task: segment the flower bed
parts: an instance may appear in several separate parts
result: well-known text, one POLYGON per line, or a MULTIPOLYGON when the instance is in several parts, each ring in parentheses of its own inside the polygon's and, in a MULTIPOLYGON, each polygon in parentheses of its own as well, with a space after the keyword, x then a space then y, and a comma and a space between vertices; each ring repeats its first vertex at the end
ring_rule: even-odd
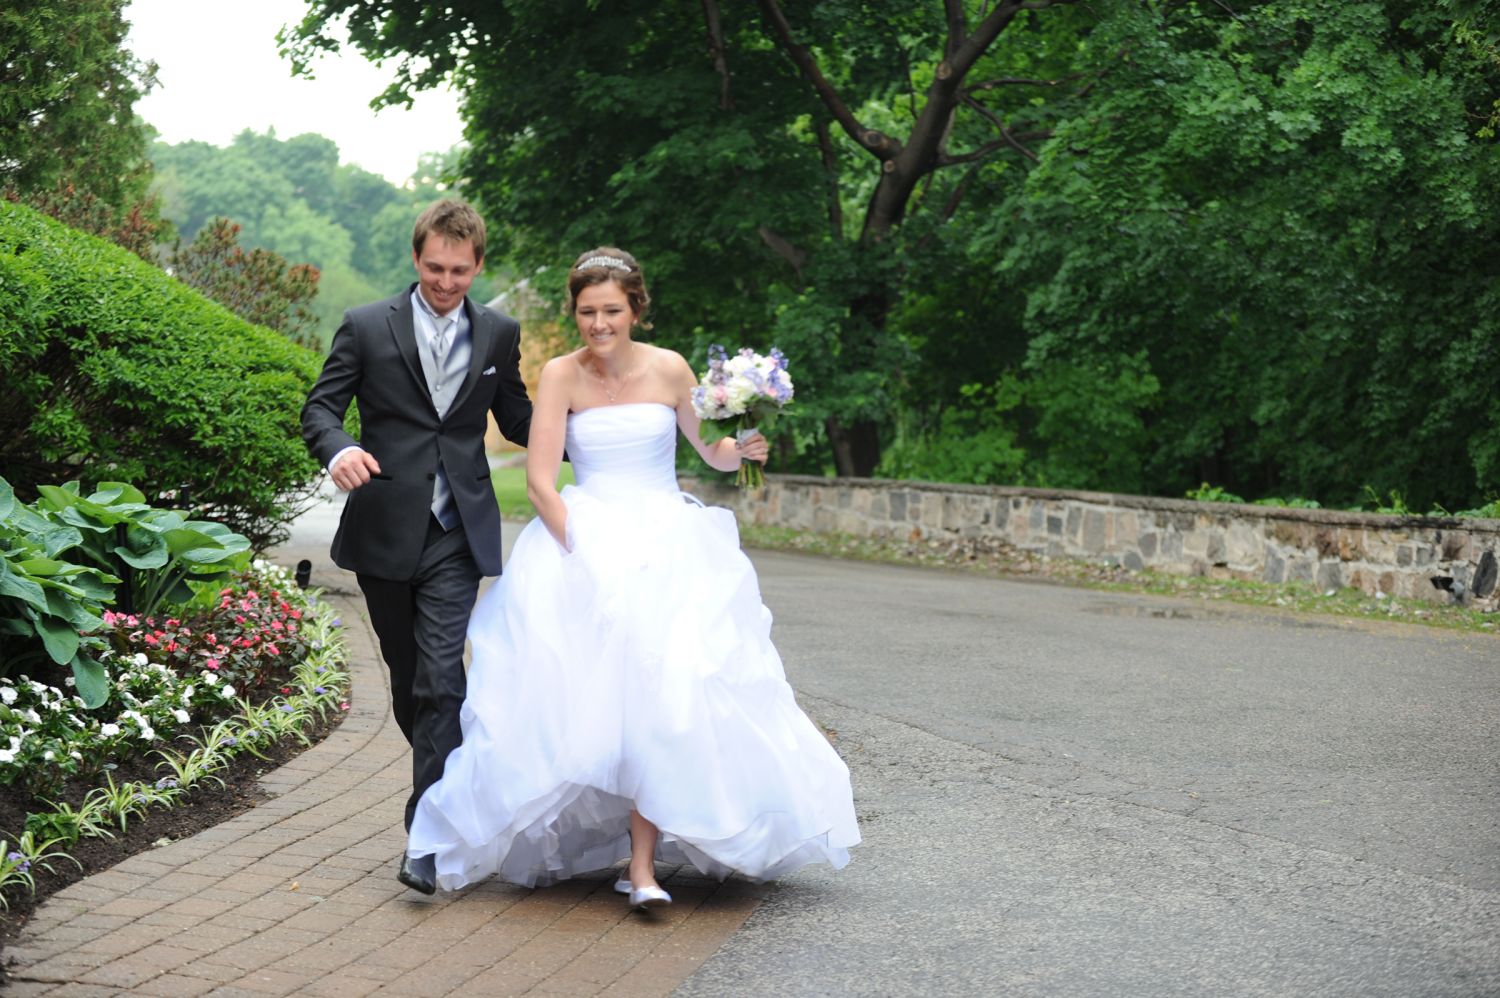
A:
POLYGON ((93 710, 73 691, 74 677, 0 677, 0 902, 6 908, 19 900, 29 907, 41 872, 63 878, 67 865, 83 866, 68 854, 90 839, 123 835, 157 809, 169 807, 201 789, 220 790, 237 759, 280 759, 289 740, 308 744, 311 732, 325 732, 347 706, 348 674, 337 612, 313 593, 301 591, 283 568, 257 561, 206 602, 173 609, 171 616, 145 617, 111 612, 106 615, 104 660, 110 676, 108 698, 93 710))

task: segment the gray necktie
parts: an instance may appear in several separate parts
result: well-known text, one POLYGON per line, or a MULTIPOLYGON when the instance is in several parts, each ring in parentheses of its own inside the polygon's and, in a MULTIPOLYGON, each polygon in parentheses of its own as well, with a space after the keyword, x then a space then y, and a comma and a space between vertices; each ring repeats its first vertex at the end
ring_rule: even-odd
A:
POLYGON ((435 335, 431 343, 431 351, 434 364, 433 391, 438 392, 442 387, 448 350, 451 344, 451 334, 456 323, 455 316, 434 316, 432 318, 435 330, 435 335))
MULTIPOLYGON (((435 396, 442 390, 448 351, 451 344, 451 334, 456 324, 456 318, 452 316, 445 317, 432 315, 435 334, 430 344, 433 363, 433 392, 435 396)), ((445 470, 440 460, 438 465, 431 508, 433 513, 445 530, 454 527, 457 521, 456 511, 453 507, 452 496, 445 470)))

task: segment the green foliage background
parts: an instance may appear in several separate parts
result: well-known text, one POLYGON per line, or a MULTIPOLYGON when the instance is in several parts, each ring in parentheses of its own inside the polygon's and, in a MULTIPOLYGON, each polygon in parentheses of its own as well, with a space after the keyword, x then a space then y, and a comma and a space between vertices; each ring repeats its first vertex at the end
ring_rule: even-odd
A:
POLYGON ((153 503, 190 509, 196 517, 222 522, 262 549, 282 535, 286 521, 300 508, 319 469, 301 445, 299 411, 320 366, 319 357, 269 330, 248 324, 120 247, 68 228, 23 206, 0 202, 0 368, 6 371, 6 391, 0 399, 0 474, 28 499, 37 487, 82 478, 87 487, 104 480, 131 482, 153 503))
MULTIPOLYGON (((184 246, 217 217, 226 217, 241 227, 237 238, 240 246, 271 250, 295 264, 310 264, 319 269, 318 293, 310 306, 321 342, 328 343, 345 309, 392 295, 415 280, 411 259, 411 230, 417 216, 430 202, 453 192, 444 179, 453 170, 446 154, 430 153, 414 160, 414 176, 405 188, 357 166, 340 162, 337 144, 321 135, 305 134, 286 139, 245 130, 224 148, 196 141, 173 144, 156 142, 149 149, 155 171, 152 190, 161 198, 161 214, 172 221, 184 246)), ((504 286, 494 279, 479 279, 473 293, 482 301, 492 297, 504 286)))
POLYGON ((682 4, 457 0, 443 15, 415 0, 309 0, 309 17, 284 40, 303 63, 337 46, 326 29, 346 18, 354 47, 398 66, 387 102, 446 77, 464 94, 469 144, 458 171, 496 225, 493 250, 546 294, 560 287, 567 259, 590 244, 618 243, 642 258, 654 288, 659 338, 700 363, 708 342, 784 349, 798 383, 798 411, 778 426, 780 469, 831 472, 837 424, 867 421, 879 431, 878 474, 1178 494, 1205 481, 1254 498, 1271 494, 1345 506, 1399 489, 1413 508, 1480 506, 1500 491, 1500 151, 1495 136, 1500 76, 1494 0, 1445 0, 1425 6, 1375 0, 1271 0, 1039 4, 1015 17, 967 74, 937 150, 895 210, 881 195, 906 165, 870 153, 883 142, 913 143, 960 41, 944 9, 956 10, 967 33, 1006 4, 834 0, 807 5, 745 0, 682 4), (850 133, 795 60, 800 48, 864 132, 850 133))

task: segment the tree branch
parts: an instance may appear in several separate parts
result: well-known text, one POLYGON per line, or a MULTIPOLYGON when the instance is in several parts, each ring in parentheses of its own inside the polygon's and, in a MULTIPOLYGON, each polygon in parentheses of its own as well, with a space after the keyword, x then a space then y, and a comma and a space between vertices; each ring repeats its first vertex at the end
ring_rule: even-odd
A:
POLYGON ((976 110, 994 124, 999 131, 1004 142, 1034 162, 1039 160, 1037 154, 1022 144, 1019 140, 1008 128, 1000 117, 971 97, 966 96, 963 103, 976 110))
POLYGON ((945 58, 950 58, 956 53, 964 41, 966 30, 966 23, 962 0, 944 0, 945 17, 947 24, 947 34, 944 54, 945 58))
POLYGON ((935 168, 940 168, 972 162, 987 156, 1009 144, 1002 138, 990 142, 969 152, 956 155, 942 155, 935 163, 935 168))
POLYGON ((998 78, 977 83, 967 88, 965 92, 969 94, 977 92, 997 89, 1004 86, 1023 85, 1032 85, 1048 87, 1054 87, 1070 81, 1080 79, 1095 74, 1079 73, 1055 79, 1009 78, 998 78))
POLYGON ((731 91, 731 77, 726 58, 721 19, 717 0, 702 0, 709 42, 709 51, 717 71, 721 77, 720 98, 720 108, 729 111, 734 107, 731 91))
POLYGON ((851 138, 882 160, 890 160, 901 151, 901 143, 877 130, 864 127, 857 119, 819 68, 811 53, 793 38, 791 28, 776 0, 758 0, 759 5, 782 47, 808 80, 833 117, 851 138))
POLYGON ((758 233, 767 246, 792 265, 800 284, 802 277, 802 269, 807 257, 807 253, 799 249, 786 239, 771 230, 766 225, 762 225, 758 227, 758 233))
POLYGON ((999 35, 1022 10, 1040 10, 1059 5, 1074 3, 1078 0, 1013 0, 998 5, 952 55, 944 59, 937 71, 939 78, 957 77, 962 78, 999 35))
POLYGON ((814 121, 814 130, 817 137, 828 184, 828 209, 831 234, 836 239, 841 239, 843 235, 843 219, 838 178, 839 173, 837 155, 825 120, 819 118, 814 121))

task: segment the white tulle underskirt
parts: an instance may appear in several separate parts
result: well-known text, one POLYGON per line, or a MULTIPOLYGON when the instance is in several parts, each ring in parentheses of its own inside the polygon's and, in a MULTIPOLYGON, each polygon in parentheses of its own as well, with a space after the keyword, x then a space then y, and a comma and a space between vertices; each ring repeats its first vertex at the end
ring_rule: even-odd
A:
POLYGON ((633 807, 662 831, 657 857, 722 879, 732 873, 766 881, 813 862, 842 867, 859 839, 847 767, 797 705, 770 637, 771 621, 729 511, 703 507, 674 490, 633 490, 598 475, 586 488, 566 488, 571 549, 566 553, 536 519, 519 536, 505 573, 479 601, 470 625, 472 661, 462 719, 464 742, 447 760, 444 778, 422 797, 409 837, 409 855, 435 854, 440 887, 451 890, 491 875, 522 885, 545 884, 611 866, 629 857, 628 815, 633 807))

